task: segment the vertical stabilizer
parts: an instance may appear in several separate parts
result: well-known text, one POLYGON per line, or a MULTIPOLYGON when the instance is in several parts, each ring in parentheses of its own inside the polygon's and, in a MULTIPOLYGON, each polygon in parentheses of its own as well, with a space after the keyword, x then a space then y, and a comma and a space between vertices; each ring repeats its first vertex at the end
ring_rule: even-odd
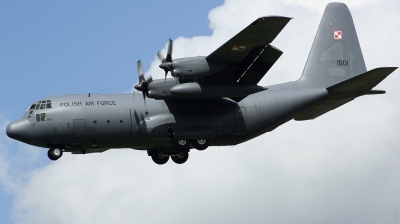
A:
POLYGON ((315 88, 328 87, 366 72, 366 68, 358 39, 352 17, 348 8, 344 3, 338 3, 329 3, 326 7, 321 21, 314 41, 306 64, 301 78, 298 82, 308 88, 315 88))

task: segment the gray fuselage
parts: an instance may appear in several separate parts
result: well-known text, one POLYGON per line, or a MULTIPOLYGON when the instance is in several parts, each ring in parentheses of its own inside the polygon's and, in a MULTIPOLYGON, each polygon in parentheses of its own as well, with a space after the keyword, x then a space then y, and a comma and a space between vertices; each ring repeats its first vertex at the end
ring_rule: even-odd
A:
POLYGON ((87 153, 92 152, 100 152, 112 148, 131 148, 141 150, 149 150, 167 148, 172 148, 169 128, 173 130, 175 139, 190 139, 205 138, 210 139, 210 145, 215 146, 236 145, 267 132, 292 119, 304 110, 320 101, 329 93, 324 89, 306 89, 276 90, 272 88, 249 96, 238 103, 227 98, 221 99, 177 99, 165 100, 143 99, 141 93, 125 94, 108 94, 66 95, 47 98, 34 103, 43 102, 51 102, 51 108, 45 109, 31 109, 26 112, 21 120, 12 123, 8 129, 18 129, 18 140, 40 147, 51 147, 51 145, 62 145, 66 147, 66 151, 77 152, 85 149, 87 153))

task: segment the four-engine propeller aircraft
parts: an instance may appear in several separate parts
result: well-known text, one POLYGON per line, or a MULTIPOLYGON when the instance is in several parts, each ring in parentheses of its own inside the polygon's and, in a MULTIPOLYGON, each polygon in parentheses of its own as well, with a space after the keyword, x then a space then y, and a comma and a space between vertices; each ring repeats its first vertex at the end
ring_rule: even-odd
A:
POLYGON ((170 158, 176 163, 180 164, 187 161, 191 147, 202 151, 209 146, 225 146, 239 144, 273 130, 284 123, 293 119, 298 121, 314 119, 360 96, 374 94, 382 94, 386 91, 371 90, 398 67, 384 67, 367 71, 352 18, 346 5, 342 3, 329 3, 325 10, 301 78, 297 81, 264 87, 257 85, 282 54, 280 50, 270 44, 291 19, 287 17, 273 16, 259 18, 208 56, 172 59, 172 41, 170 41, 166 58, 159 54, 161 62, 160 68, 165 71, 165 78, 159 80, 145 79, 140 61, 138 63, 139 83, 135 88, 143 93, 122 94, 66 95, 42 99, 33 103, 21 119, 9 124, 6 131, 9 137, 36 146, 49 148, 48 155, 53 161, 60 158, 64 152, 79 154, 102 152, 112 148, 130 148, 147 151, 155 163, 164 165, 170 158), (169 71, 174 78, 166 78, 169 71))

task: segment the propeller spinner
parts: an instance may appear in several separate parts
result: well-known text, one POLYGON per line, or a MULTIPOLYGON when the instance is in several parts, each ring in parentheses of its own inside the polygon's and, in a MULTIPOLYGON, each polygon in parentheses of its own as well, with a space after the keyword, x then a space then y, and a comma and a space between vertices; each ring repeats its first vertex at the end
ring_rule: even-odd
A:
POLYGON ((139 60, 137 63, 138 72, 139 78, 139 85, 138 83, 135 87, 139 92, 140 90, 143 94, 143 99, 145 100, 146 95, 148 95, 148 87, 151 82, 152 82, 152 77, 150 76, 147 81, 144 76, 142 65, 141 61, 139 60))

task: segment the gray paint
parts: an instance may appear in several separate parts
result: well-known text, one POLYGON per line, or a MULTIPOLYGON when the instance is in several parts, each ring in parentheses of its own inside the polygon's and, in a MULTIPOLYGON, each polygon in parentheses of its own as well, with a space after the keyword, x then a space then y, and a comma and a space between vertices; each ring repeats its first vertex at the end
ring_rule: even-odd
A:
MULTIPOLYGON (((268 132, 293 119, 300 120, 313 119, 350 101, 357 97, 372 93, 383 93, 370 90, 397 68, 380 68, 367 72, 350 12, 344 3, 329 3, 326 8, 302 76, 298 81, 269 86, 262 89, 254 85, 254 80, 259 80, 259 73, 256 79, 246 78, 250 83, 237 83, 238 79, 226 72, 231 68, 195 81, 185 81, 178 79, 153 80, 148 87, 150 98, 143 99, 142 93, 124 94, 66 95, 39 100, 52 100, 52 109, 28 110, 22 119, 9 124, 6 131, 8 136, 23 142, 41 147, 66 146, 65 151, 75 153, 85 153, 102 152, 111 148, 130 148, 152 152, 167 152, 171 155, 181 152, 171 144, 176 140, 187 140, 208 139, 211 146, 236 145, 268 132), (341 40, 334 37, 334 30, 341 31, 341 40), (225 96, 244 96, 240 99, 221 98, 225 96), (199 98, 185 99, 193 93, 199 98), (48 119, 36 121, 36 116, 44 117, 48 119), (217 76, 220 82, 207 78, 217 76), (242 93, 235 93, 232 86, 242 93), (253 87, 258 90, 252 92, 253 87)), ((286 24, 289 19, 285 17, 265 17, 259 19, 206 58, 217 62, 222 52, 231 51, 230 45, 242 40, 253 43, 255 47, 246 50, 248 54, 255 53, 252 57, 261 54, 266 46, 258 46, 254 43, 274 38, 286 24), (274 32, 267 35, 260 35, 261 27, 274 32), (255 41, 251 38, 267 38, 255 41), (276 23, 274 27, 271 21, 276 23)), ((259 63, 260 71, 267 71, 271 67, 271 63, 259 63)), ((237 52, 232 56, 236 64, 239 58, 249 58, 237 52)), ((274 63, 281 53, 264 60, 274 63)), ((183 65, 190 67, 191 63, 183 65)))

